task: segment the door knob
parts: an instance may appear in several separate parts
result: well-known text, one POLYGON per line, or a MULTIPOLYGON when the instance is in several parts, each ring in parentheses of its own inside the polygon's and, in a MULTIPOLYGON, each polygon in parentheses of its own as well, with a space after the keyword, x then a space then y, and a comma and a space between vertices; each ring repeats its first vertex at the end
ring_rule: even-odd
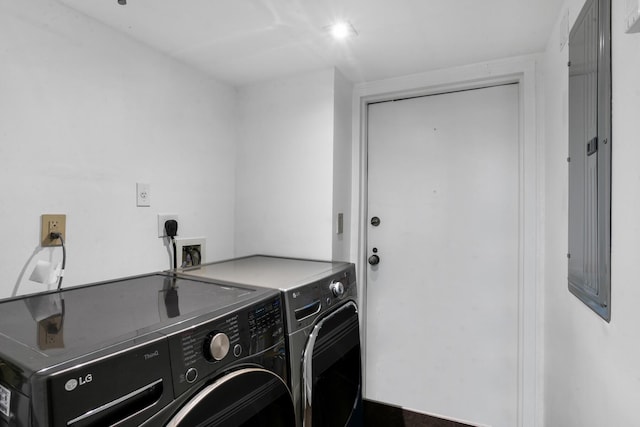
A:
POLYGON ((379 256, 374 254, 375 255, 371 255, 368 259, 368 263, 371 265, 375 265, 379 264, 380 260, 379 256))

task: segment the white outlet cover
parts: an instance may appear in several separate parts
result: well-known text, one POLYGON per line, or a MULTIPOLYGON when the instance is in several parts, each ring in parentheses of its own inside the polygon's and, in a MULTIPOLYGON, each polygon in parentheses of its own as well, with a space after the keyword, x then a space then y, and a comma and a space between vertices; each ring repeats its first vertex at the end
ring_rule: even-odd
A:
POLYGON ((178 236, 180 232, 180 226, 178 216, 178 214, 158 214, 158 237, 163 238, 161 237, 166 237, 166 233, 164 225, 167 220, 171 220, 172 219, 177 221, 178 223, 178 236))
POLYGON ((150 185, 147 183, 136 183, 137 205, 139 207, 147 207, 151 206, 150 197, 150 185))

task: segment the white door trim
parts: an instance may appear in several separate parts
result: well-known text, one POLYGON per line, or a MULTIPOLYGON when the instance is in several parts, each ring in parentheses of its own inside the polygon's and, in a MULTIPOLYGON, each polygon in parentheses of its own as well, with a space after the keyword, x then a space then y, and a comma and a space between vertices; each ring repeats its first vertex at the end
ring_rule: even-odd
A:
MULTIPOLYGON (((542 329, 539 325, 538 310, 542 308, 542 287, 537 283, 543 276, 542 251, 542 189, 541 180, 543 175, 539 170, 542 153, 537 140, 536 97, 536 62, 539 56, 525 56, 487 63, 477 64, 357 85, 354 89, 353 102, 353 155, 352 212, 358 212, 352 219, 352 229, 358 231, 351 236, 352 259, 357 260, 359 284, 359 297, 362 316, 363 341, 366 334, 366 326, 367 256, 366 228, 367 220, 367 103, 408 96, 434 94, 458 90, 470 89, 505 83, 519 82, 520 121, 519 126, 519 235, 518 332, 518 427, 534 427, 542 424, 542 329)), ((366 352, 366 341, 362 347, 366 352)))

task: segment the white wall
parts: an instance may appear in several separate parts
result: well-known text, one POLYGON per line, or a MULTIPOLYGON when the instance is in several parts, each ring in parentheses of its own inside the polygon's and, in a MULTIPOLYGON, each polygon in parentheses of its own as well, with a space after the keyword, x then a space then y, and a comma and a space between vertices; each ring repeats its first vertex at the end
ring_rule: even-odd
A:
POLYGON ((0 251, 0 297, 44 290, 43 286, 29 282, 28 278, 37 260, 60 260, 61 249, 39 248, 40 214, 63 213, 67 215, 68 258, 65 285, 71 285, 169 268, 169 256, 162 240, 157 237, 157 212, 170 212, 180 214, 180 236, 206 236, 209 260, 233 256, 235 125, 235 91, 64 7, 54 0, 0 1, 0 216, 3 224, 0 251), (135 182, 145 182, 151 185, 151 208, 136 208, 135 182))
MULTIPOLYGON (((625 34, 623 26, 625 2, 614 0, 612 22, 613 117, 612 122, 613 175, 612 180, 612 320, 608 325, 567 290, 567 220, 568 82, 567 71, 568 49, 559 50, 560 18, 547 46, 544 69, 545 97, 546 230, 545 283, 545 426, 578 427, 623 426, 639 425, 640 379, 640 287, 638 283, 640 272, 640 171, 638 164, 640 149, 636 125, 640 116, 640 34, 625 34)), ((568 0, 564 9, 570 11, 570 23, 574 23, 584 0, 568 0)))
POLYGON ((350 261, 351 223, 352 147, 352 101, 353 85, 336 69, 334 85, 334 120, 333 167, 334 171, 333 178, 333 220, 332 237, 333 241, 332 250, 332 260, 350 261), (343 213, 343 233, 337 235, 337 213, 343 213))
POLYGON ((236 256, 258 253, 322 259, 332 259, 333 153, 334 123, 334 69, 328 69, 239 88, 238 95, 238 144, 236 208, 236 256))

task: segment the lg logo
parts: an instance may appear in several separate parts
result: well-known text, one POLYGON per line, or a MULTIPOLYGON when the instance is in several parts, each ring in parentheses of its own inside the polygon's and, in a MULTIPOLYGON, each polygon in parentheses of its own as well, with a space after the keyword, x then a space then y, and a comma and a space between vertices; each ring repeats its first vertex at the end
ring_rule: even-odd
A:
POLYGON ((74 390, 79 386, 81 386, 90 383, 93 379, 92 374, 87 374, 86 376, 77 378, 77 379, 73 378, 69 380, 65 383, 65 390, 69 392, 73 391, 74 390))

